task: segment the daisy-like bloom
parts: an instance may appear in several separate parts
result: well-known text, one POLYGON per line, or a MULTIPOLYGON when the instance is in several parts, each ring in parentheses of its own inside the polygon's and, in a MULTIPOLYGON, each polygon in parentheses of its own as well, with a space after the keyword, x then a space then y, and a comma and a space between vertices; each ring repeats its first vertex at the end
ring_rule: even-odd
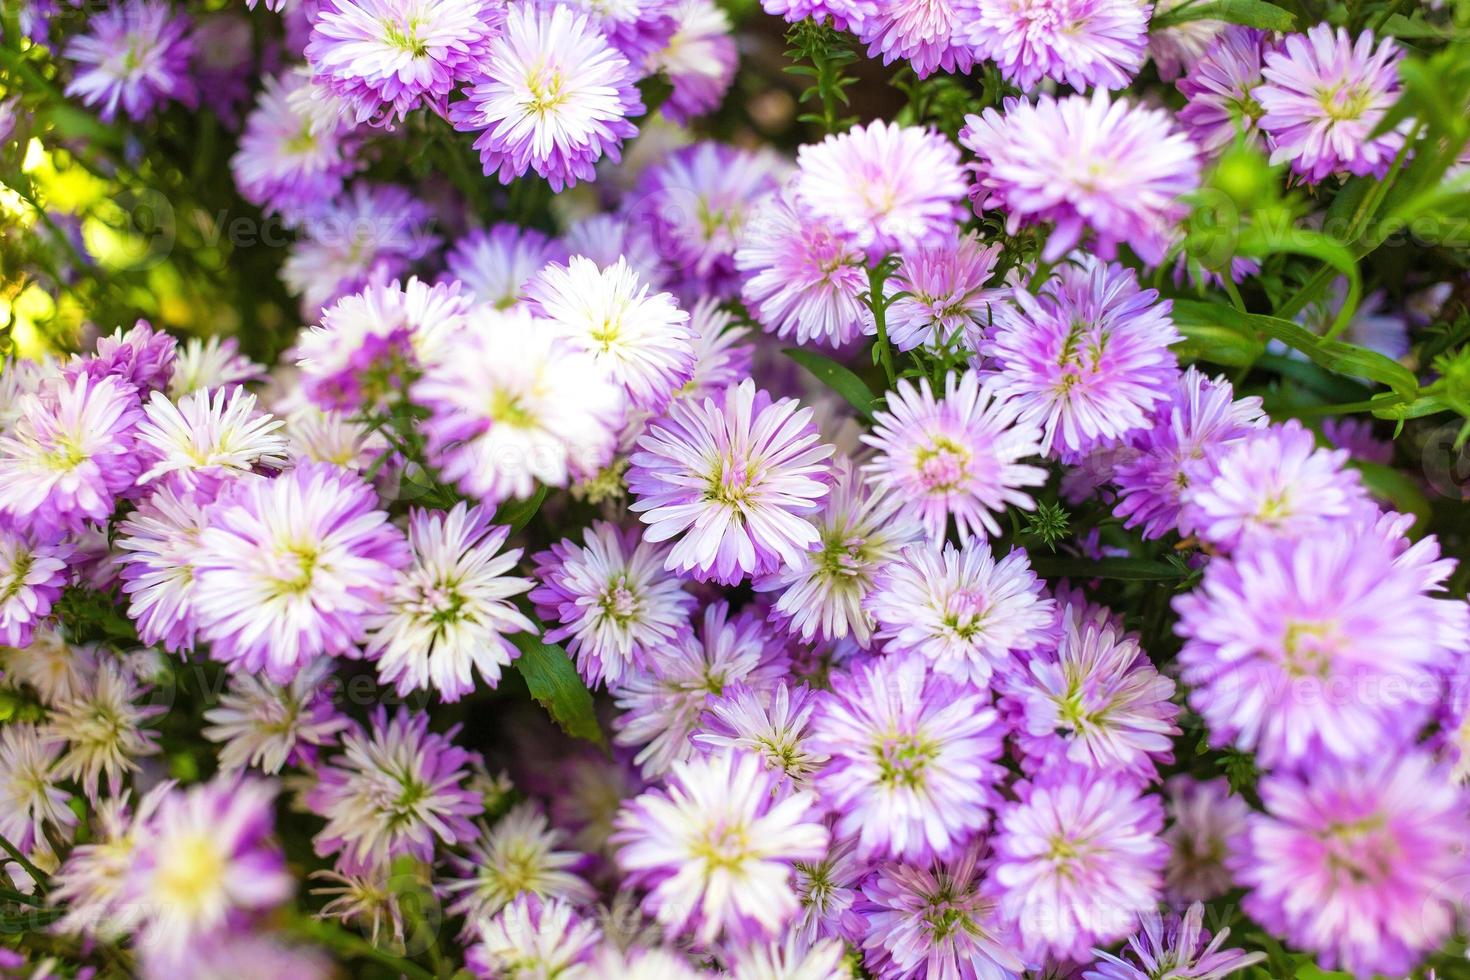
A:
POLYGON ((1293 34, 1264 56, 1263 83, 1253 92, 1263 111, 1259 126, 1273 141, 1272 163, 1289 162, 1293 171, 1314 184, 1334 174, 1383 177, 1404 142, 1400 131, 1371 135, 1400 92, 1398 63, 1404 53, 1391 38, 1377 43, 1372 31, 1365 31, 1354 41, 1345 29, 1322 23, 1311 28, 1305 35, 1293 34))
POLYGON ((1189 467, 1189 486, 1181 492, 1181 525, 1225 552, 1265 538, 1292 538, 1321 533, 1355 516, 1371 516, 1377 510, 1359 483, 1357 471, 1346 467, 1348 450, 1318 448, 1314 433, 1293 419, 1255 432, 1189 467))
POLYGON ((31 643, 26 647, 17 649, 0 646, 0 664, 7 686, 28 685, 35 693, 40 702, 48 706, 72 699, 79 695, 96 669, 97 652, 94 646, 69 644, 58 630, 47 625, 35 630, 31 643))
POLYGON ((537 313, 546 319, 548 329, 574 349, 586 353, 608 379, 624 388, 632 405, 649 412, 661 412, 674 392, 689 380, 693 370, 694 352, 688 314, 679 308, 668 292, 651 293, 622 259, 605 270, 586 257, 572 256, 568 265, 550 264, 525 287, 537 313))
POLYGON ((313 841, 318 856, 338 855, 338 868, 351 873, 386 864, 398 856, 407 855, 431 862, 436 843, 454 844, 471 840, 476 832, 470 819, 483 812, 483 801, 468 786, 470 754, 455 744, 457 725, 443 734, 428 731, 429 715, 401 708, 390 718, 382 707, 377 707, 366 730, 354 727, 343 735, 342 752, 320 770, 318 782, 306 795, 307 806, 328 821, 313 841))
POLYGON ((480 70, 504 16, 504 5, 497 0, 324 0, 312 19, 312 32, 303 52, 317 79, 346 101, 355 120, 390 125, 421 104, 442 114, 446 111, 447 97, 459 83, 480 70))
POLYGON ((994 400, 974 371, 946 375, 944 400, 935 400, 927 379, 921 379, 917 388, 905 378, 889 394, 887 408, 874 413, 873 429, 860 437, 879 454, 862 468, 868 479, 879 490, 892 493, 920 518, 932 542, 942 542, 952 515, 962 542, 973 536, 1002 533, 994 515, 1012 504, 1023 509, 1035 508, 1031 496, 1022 488, 1044 484, 1047 471, 1019 462, 1041 451, 1041 430, 1033 423, 1021 420, 1018 403, 994 400))
POLYGON ((39 842, 44 842, 43 827, 47 824, 66 835, 77 822, 76 814, 66 805, 70 795, 56 785, 61 780, 55 770, 63 745, 46 738, 32 723, 11 722, 0 729, 0 813, 0 834, 23 852, 28 852, 39 842))
POLYGON ((219 484, 235 475, 262 467, 279 470, 287 463, 287 439, 277 431, 284 423, 255 409, 256 397, 239 386, 203 391, 182 397, 176 404, 161 392, 153 392, 144 408, 145 417, 135 430, 136 448, 146 468, 136 481, 141 485, 156 481, 165 482, 183 493, 219 484))
POLYGON ((555 487, 567 486, 575 478, 592 475, 611 459, 622 422, 624 395, 589 358, 555 337, 549 325, 519 306, 502 312, 479 306, 468 315, 466 328, 447 339, 443 351, 426 366, 423 378, 412 387, 412 398, 431 412, 424 426, 430 458, 441 470, 442 476, 466 494, 492 505, 511 497, 531 497, 538 482, 555 487))
POLYGON ((832 690, 820 701, 807 744, 810 750, 832 757, 816 776, 816 787, 827 810, 837 815, 834 833, 857 838, 859 857, 887 857, 918 862, 952 855, 989 824, 988 808, 1000 802, 995 788, 1003 772, 995 763, 1002 750, 1002 725, 987 699, 974 689, 961 687, 928 672, 922 658, 885 657, 832 677, 832 690))
POLYGON ((824 223, 801 205, 790 187, 772 195, 746 226, 734 258, 736 268, 746 276, 740 292, 745 305, 765 330, 803 345, 815 343, 839 348, 849 343, 871 319, 871 314, 860 298, 869 286, 864 254, 841 239, 824 223))
POLYGON ((71 554, 71 547, 65 544, 52 546, 31 544, 19 534, 0 528, 0 645, 23 648, 31 644, 37 624, 46 618, 67 583, 67 560, 71 554))
POLYGON ((831 446, 822 443, 812 420, 812 408, 800 408, 794 398, 774 401, 749 378, 724 392, 722 404, 708 397, 701 404, 682 399, 671 404, 668 415, 651 424, 629 461, 628 486, 637 499, 629 506, 648 526, 644 538, 658 543, 682 534, 665 561, 665 568, 692 574, 696 579, 734 585, 749 575, 764 575, 801 560, 803 553, 821 542, 819 532, 804 516, 817 511, 829 491, 831 446))
POLYGON ((1165 892, 1167 897, 1190 902, 1209 901, 1226 893, 1234 886, 1232 876, 1225 863, 1231 847, 1245 828, 1250 808, 1241 796, 1232 792, 1224 777, 1202 782, 1182 773, 1165 782, 1170 823, 1163 836, 1170 846, 1170 856, 1165 872, 1165 892))
POLYGON ((614 945, 605 943, 599 950, 591 964, 591 976, 599 978, 610 977, 636 977, 640 980, 711 980, 712 975, 691 965, 686 957, 664 949, 650 948, 636 948, 621 950, 614 945))
POLYGON ((900 58, 907 60, 918 77, 925 78, 939 69, 956 74, 967 74, 976 62, 984 58, 984 52, 966 37, 965 27, 976 15, 974 0, 891 0, 872 4, 851 27, 862 42, 868 44, 868 56, 875 59, 881 55, 885 66, 900 58))
POLYGON ((466 950, 466 966, 475 976, 500 980, 535 980, 539 978, 559 978, 563 980, 591 979, 584 969, 601 940, 601 932, 595 922, 582 919, 570 905, 559 901, 543 902, 532 894, 518 898, 495 917, 477 922, 478 942, 466 950))
POLYGON ((345 178, 358 169, 347 122, 336 98, 319 98, 305 67, 266 78, 255 105, 247 115, 237 150, 229 162, 234 181, 242 197, 269 213, 278 213, 287 224, 296 225, 341 194, 345 178))
POLYGON ((1242 908, 1256 921, 1297 948, 1313 952, 1324 970, 1340 969, 1358 976, 1403 976, 1454 933, 1468 866, 1463 845, 1467 829, 1465 792, 1427 754, 1413 750, 1402 754, 1380 752, 1360 765, 1314 767, 1308 778, 1282 773, 1265 778, 1259 788, 1266 812, 1250 816, 1248 832, 1229 859, 1238 881, 1248 889, 1242 908))
POLYGON ((212 335, 206 338, 190 337, 179 350, 172 375, 169 380, 167 394, 176 400, 197 391, 232 387, 263 379, 265 372, 263 366, 252 361, 240 352, 236 338, 212 335))
POLYGON ((1394 449, 1392 441, 1378 438, 1374 432, 1373 422, 1368 419, 1346 416, 1339 418, 1322 419, 1320 426, 1322 438, 1331 446, 1348 451, 1352 459, 1388 466, 1393 461, 1394 449))
MULTIPOLYGON (((1161 81, 1174 82, 1194 67, 1214 41, 1231 26, 1223 21, 1206 18, 1182 22, 1162 29, 1150 29, 1148 40, 1148 53, 1155 65, 1161 81)), ((1186 4, 1189 0, 1159 0, 1148 14, 1151 19, 1159 18, 1186 4)))
POLYGON ((942 244, 954 234, 954 224, 962 217, 965 183, 957 146, 937 132, 875 120, 865 127, 858 125, 846 133, 829 135, 822 143, 802 146, 798 153, 798 173, 794 186, 801 204, 851 246, 863 251, 874 263, 892 251, 907 254, 922 246, 942 244))
POLYGON ((290 898, 295 885, 280 852, 269 840, 274 828, 275 786, 260 780, 220 777, 210 782, 166 795, 146 828, 129 872, 126 893, 143 908, 144 920, 137 944, 152 957, 180 968, 195 945, 207 949, 235 914, 270 908, 290 898))
POLYGON ((536 0, 544 6, 562 3, 587 15, 591 27, 598 32, 635 67, 644 66, 668 41, 675 29, 674 0, 578 0, 536 0))
POLYGON ((1204 717, 1214 745, 1232 744, 1255 753, 1262 768, 1328 758, 1347 760, 1371 757, 1413 737, 1442 693, 1438 672, 1456 660, 1464 646, 1463 604, 1431 597, 1443 584, 1444 564, 1423 562, 1432 553, 1421 545, 1407 549, 1398 529, 1391 535, 1368 523, 1341 520, 1330 531, 1292 540, 1267 537, 1231 557, 1210 562, 1198 590, 1173 599, 1179 618, 1174 631, 1186 640, 1178 657, 1182 680, 1191 690, 1190 705, 1204 717))
POLYGON ((209 522, 207 498, 163 486, 157 489, 131 513, 117 524, 115 537, 123 593, 129 597, 129 613, 143 643, 161 645, 171 653, 192 649, 198 627, 193 598, 195 583, 195 562, 202 532, 209 522))
POLYGON ((327 659, 310 662, 289 684, 280 685, 248 673, 234 674, 215 705, 204 711, 203 737, 221 745, 217 756, 222 771, 254 767, 268 774, 277 774, 290 764, 315 763, 322 749, 336 744, 337 736, 352 724, 333 704, 331 683, 332 665, 327 659))
POLYGON ((861 23, 864 18, 874 15, 877 11, 876 0, 762 0, 762 6, 766 13, 781 17, 791 24, 809 18, 819 23, 831 22, 836 29, 845 31, 861 23))
POLYGON ((841 941, 829 940, 808 943, 791 933, 784 941, 751 946, 738 953, 731 968, 731 980, 853 980, 856 976, 851 965, 845 961, 846 949, 841 941))
POLYGON ((429 873, 424 866, 415 865, 396 873, 388 864, 345 873, 335 869, 312 870, 308 878, 326 883, 310 889, 311 895, 327 897, 319 913, 323 919, 335 919, 358 930, 374 945, 397 951, 404 950, 406 934, 405 897, 410 902, 427 891, 429 873))
POLYGON ((412 263, 422 258, 439 243, 432 231, 435 219, 427 205, 411 197, 402 187, 358 182, 342 197, 322 207, 303 227, 303 236, 291 245, 280 274, 290 293, 300 296, 303 315, 309 320, 317 320, 323 310, 340 298, 359 291, 371 282, 388 280, 404 275, 412 263))
POLYGON ((118 326, 111 335, 98 338, 93 356, 75 359, 63 367, 62 376, 70 381, 83 372, 96 380, 111 376, 136 388, 141 397, 152 391, 159 391, 167 388, 174 369, 177 353, 177 341, 165 332, 154 330, 146 320, 140 319, 125 332, 118 326))
POLYGON ((637 528, 622 530, 606 521, 596 521, 583 532, 581 544, 566 538, 534 556, 536 589, 529 594, 539 618, 558 625, 546 633, 546 642, 564 642, 587 685, 617 687, 632 669, 648 669, 659 652, 687 627, 695 597, 683 589, 680 579, 664 570, 668 548, 643 541, 637 528))
POLYGON ((706 296, 699 299, 690 310, 690 327, 694 334, 695 360, 692 377, 679 392, 680 397, 693 400, 714 396, 751 375, 754 355, 754 344, 747 340, 750 330, 743 326, 732 326, 735 322, 734 315, 721 307, 713 297, 706 296))
MULTIPOLYGON (((325 412, 307 404, 286 416, 284 429, 293 461, 327 463, 363 474, 367 473, 380 457, 390 454, 392 450, 382 432, 339 412, 325 412)), ((391 468, 393 461, 391 455, 387 462, 391 468)))
POLYGON ((673 0, 672 11, 675 28, 665 45, 650 58, 649 67, 664 73, 672 85, 672 91, 660 109, 662 114, 672 122, 681 123, 718 108, 734 80, 738 58, 738 51, 727 13, 712 0, 673 0))
POLYGON ((717 602, 706 608, 697 631, 686 632, 656 658, 651 669, 629 673, 621 685, 613 689, 617 707, 624 713, 614 722, 616 744, 642 747, 634 760, 648 779, 665 773, 674 761, 691 758, 697 753, 689 737, 698 729, 708 696, 720 697, 733 684, 742 683, 760 695, 770 695, 788 678, 790 662, 780 647, 770 641, 764 622, 748 610, 731 619, 727 603, 717 602))
POLYGON ((942 549, 931 543, 906 547, 900 559, 885 567, 864 606, 875 622, 886 653, 918 655, 938 672, 958 682, 986 689, 996 668, 1004 669, 1016 655, 1033 649, 1051 637, 1055 601, 1042 597, 1043 584, 1030 569, 1026 551, 1016 548, 997 563, 987 542, 972 538, 959 549, 947 542, 942 549))
POLYGON ((784 621, 789 632, 804 639, 841 640, 850 634, 861 649, 869 647, 874 625, 865 605, 883 568, 898 558, 902 549, 924 537, 924 528, 898 495, 869 485, 850 460, 844 457, 836 461, 834 485, 822 508, 811 520, 820 534, 816 548, 802 553, 799 560, 755 581, 758 592, 781 591, 772 613, 784 621))
POLYGON ((194 68, 198 75, 200 98, 204 107, 218 115, 231 131, 239 130, 239 108, 250 99, 252 77, 256 69, 252 22, 238 11, 228 10, 204 15, 197 20, 193 34, 195 51, 194 68))
POLYGON ((113 122, 120 108, 127 117, 139 121, 148 119, 159 106, 174 100, 194 109, 199 98, 190 64, 194 51, 189 18, 175 13, 165 0, 130 0, 117 6, 105 8, 87 19, 87 32, 72 38, 62 55, 78 67, 64 94, 79 97, 85 105, 96 108, 103 122, 113 122))
POLYGON ((1219 35, 1184 77, 1175 84, 1188 101, 1177 117, 1201 148, 1213 154, 1231 145, 1240 133, 1259 143, 1261 139, 1259 123, 1264 111, 1254 93, 1262 81, 1263 58, 1269 46, 1265 31, 1230 25, 1219 35))
POLYGON ((741 750, 758 756, 768 769, 787 777, 797 788, 807 788, 810 777, 826 760, 825 756, 811 750, 805 744, 816 703, 814 693, 804 685, 780 685, 772 692, 759 692, 741 683, 729 687, 722 695, 710 697, 699 730, 691 736, 695 744, 707 751, 741 750))
POLYGON ((505 634, 537 631, 535 624, 516 608, 513 598, 532 589, 532 581, 512 574, 523 549, 502 550, 511 528, 491 525, 491 512, 459 502, 449 513, 415 510, 410 517, 409 542, 414 560, 384 597, 365 648, 366 658, 376 660, 380 682, 395 685, 400 695, 433 687, 444 701, 455 701, 473 690, 475 671, 493 688, 498 686, 502 669, 518 656, 518 650, 505 634))
POLYGON ((51 878, 50 900, 67 911, 55 928, 66 934, 77 934, 118 942, 135 928, 144 911, 137 903, 129 901, 126 889, 129 871, 143 835, 159 805, 174 791, 174 781, 164 781, 147 792, 132 807, 130 792, 125 790, 120 796, 102 800, 95 806, 90 842, 73 847, 51 878))
POLYGON ((690 296, 711 294, 723 299, 734 296, 739 289, 734 256, 745 228, 769 193, 776 190, 789 165, 769 151, 748 151, 708 140, 677 150, 644 174, 635 190, 628 220, 647 230, 671 280, 684 282, 690 296))
POLYGON ((550 262, 565 262, 568 258, 567 250, 561 243, 539 231, 507 223, 496 223, 485 229, 471 231, 456 241, 445 257, 445 271, 441 278, 442 283, 458 280, 476 301, 489 304, 502 311, 523 300, 525 285, 550 262))
POLYGON ((1025 666, 1006 675, 1001 706, 1014 718, 1018 746, 1030 772, 1063 760, 1080 767, 1128 774, 1148 781, 1155 775, 1155 762, 1172 762, 1172 737, 1181 734, 1175 723, 1179 709, 1171 700, 1176 685, 1158 673, 1134 636, 1084 617, 1070 606, 1061 613, 1063 631, 1055 650, 1046 649, 1031 656, 1025 666))
POLYGON ((1141 914, 1157 908, 1168 847, 1159 837, 1164 815, 1157 796, 1141 794, 1135 782, 1126 777, 1062 766, 1051 769, 1041 778, 1016 784, 1017 801, 1001 808, 992 842, 996 854, 989 874, 1000 899, 1002 915, 1018 928, 1020 953, 1030 960, 1049 956, 1083 962, 1092 946, 1109 943, 1132 933, 1141 914))
POLYGON ((551 827, 544 813, 535 804, 525 803, 516 806, 488 830, 481 824, 478 835, 467 842, 465 855, 452 854, 449 861, 457 874, 442 885, 444 890, 452 899, 448 913, 465 917, 468 926, 496 914, 522 896, 584 905, 596 900, 595 890, 577 873, 588 865, 587 855, 564 849, 565 833, 551 827))
POLYGON ((165 706, 140 704, 145 692, 128 673, 113 660, 104 660, 77 697, 54 706, 42 731, 47 740, 67 746, 54 771, 57 779, 76 779, 90 801, 97 802, 101 777, 106 774, 109 796, 118 795, 125 773, 140 771, 136 758, 157 754, 160 750, 156 732, 142 726, 167 710, 165 706))
POLYGON ((1166 921, 1156 910, 1142 914, 1140 932, 1128 940, 1128 951, 1132 953, 1132 960, 1100 949, 1092 950, 1100 961, 1083 974, 1083 980, 1153 980, 1165 976, 1179 980, 1220 980, 1265 959, 1266 953, 1221 948, 1231 933, 1227 927, 1213 936, 1202 925, 1204 906, 1195 901, 1182 916, 1173 913, 1166 921))
MULTIPOLYGON (((622 260, 637 274, 640 280, 654 287, 666 285, 666 272, 652 240, 651 231, 621 215, 609 213, 595 213, 579 220, 568 227, 561 240, 566 253, 587 257, 605 269, 615 265, 622 260)), ((568 254, 551 256, 537 265, 535 272, 551 261, 565 262, 568 254)))
POLYGON ((1105 259, 1113 259, 1118 245, 1125 244, 1151 266, 1162 262, 1188 209, 1179 198, 1199 188, 1200 166, 1197 150, 1164 109, 1134 105, 1126 99, 1112 100, 1100 89, 1091 96, 1073 95, 1059 100, 1044 94, 1036 102, 1010 101, 1002 112, 990 107, 981 115, 968 115, 959 141, 978 155, 971 198, 977 213, 989 208, 1001 210, 1011 235, 1028 225, 1052 224, 1042 260, 1055 263, 1087 238, 1093 252, 1105 259))
POLYGON ((793 862, 822 858, 830 840, 810 793, 793 789, 752 754, 729 751, 675 764, 664 788, 647 791, 624 807, 613 839, 627 886, 649 890, 642 907, 669 931, 692 934, 699 943, 712 944, 721 935, 736 945, 774 935, 798 913, 798 902, 792 886, 793 862))
MULTIPOLYGON (((982 248, 977 234, 970 233, 943 244, 923 247, 906 254, 900 268, 885 283, 886 293, 898 296, 886 312, 889 339, 897 349, 906 351, 922 345, 939 347, 961 340, 973 347, 989 322, 989 305, 1000 297, 1002 291, 985 289, 1000 253, 999 243, 982 248)), ((872 333, 871 322, 864 327, 872 333)))
POLYGON ((1148 39, 1148 7, 1133 0, 978 0, 964 27, 965 37, 988 58, 996 62, 1002 75, 1023 90, 1033 90, 1043 79, 1051 79, 1082 92, 1092 87, 1117 90, 1126 87, 1143 66, 1148 39))
POLYGON ((591 25, 588 16, 561 4, 549 9, 527 2, 509 7, 503 34, 491 41, 477 74, 465 91, 468 98, 450 105, 448 117, 457 130, 480 133, 475 142, 486 175, 496 174, 503 185, 533 169, 557 191, 594 177, 594 165, 604 154, 616 162, 623 141, 638 132, 630 119, 645 110, 635 85, 640 73, 591 25))
POLYGON ((355 474, 328 464, 303 464, 274 479, 244 478, 211 510, 196 553, 192 602, 202 638, 210 642, 210 655, 240 671, 263 672, 276 683, 288 683, 304 665, 320 655, 356 656, 356 646, 366 635, 368 619, 395 583, 396 573, 410 561, 403 535, 378 508, 375 492, 355 474))
POLYGON ((854 911, 861 898, 861 885, 871 871, 870 864, 858 857, 855 839, 834 836, 827 852, 818 862, 795 862, 797 892, 802 911, 791 926, 791 932, 809 944, 814 944, 825 938, 841 939, 859 945, 867 930, 866 921, 854 911))
POLYGON ((104 522, 112 515, 118 496, 131 488, 141 467, 135 449, 135 429, 142 416, 135 388, 110 376, 95 381, 83 373, 70 382, 58 379, 38 392, 23 397, 20 415, 11 429, 0 436, 0 514, 8 518, 16 530, 28 532, 38 541, 56 541, 68 533, 80 533, 89 521, 104 522))
POLYGON ((1222 377, 1211 379, 1191 364, 1180 377, 1170 402, 1157 407, 1150 425, 1133 440, 1138 451, 1119 463, 1112 473, 1119 497, 1114 511, 1130 529, 1141 526, 1144 538, 1159 538, 1180 525, 1181 495, 1190 485, 1195 462, 1225 450, 1267 423, 1258 395, 1237 399, 1229 382, 1222 377))
POLYGON ((1134 270, 1081 255, 1076 263, 1064 266, 1036 297, 1021 287, 1013 291, 1014 306, 1001 303, 994 308, 995 326, 979 352, 994 361, 991 374, 997 395, 1019 404, 1022 419, 1042 428, 1041 451, 1078 455, 1119 441, 1133 431, 1146 428, 1153 410, 1171 399, 1179 378, 1177 359, 1168 346, 1182 339, 1173 324, 1169 300, 1160 300, 1156 290, 1140 288, 1134 270))
POLYGON ((1015 928, 1000 917, 996 900, 981 890, 980 847, 969 847, 951 862, 935 862, 929 865, 886 863, 863 886, 863 899, 857 910, 867 926, 862 942, 865 966, 880 980, 908 980, 915 977, 952 978, 971 980, 1016 980, 1026 965, 1016 951, 1015 928))

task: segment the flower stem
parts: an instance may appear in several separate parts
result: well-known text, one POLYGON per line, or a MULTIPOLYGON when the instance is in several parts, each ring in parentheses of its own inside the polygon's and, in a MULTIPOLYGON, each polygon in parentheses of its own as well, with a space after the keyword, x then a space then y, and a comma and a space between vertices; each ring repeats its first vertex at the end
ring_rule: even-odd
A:
POLYGON ((33 863, 12 843, 4 836, 0 834, 0 845, 33 880, 38 893, 44 894, 48 889, 48 876, 33 863))
POLYGON ((877 337, 875 344, 890 389, 896 382, 896 374, 891 347, 886 328, 886 311, 888 302, 884 295, 883 289, 889 268, 887 259, 868 269, 869 289, 867 296, 867 303, 874 319, 877 337))

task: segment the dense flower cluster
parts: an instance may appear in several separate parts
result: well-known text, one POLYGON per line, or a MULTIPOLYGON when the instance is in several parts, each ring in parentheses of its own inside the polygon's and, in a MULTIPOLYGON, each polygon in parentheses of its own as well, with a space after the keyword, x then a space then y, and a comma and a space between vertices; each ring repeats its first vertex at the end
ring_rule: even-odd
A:
POLYGON ((1454 975, 1470 901, 1470 614, 1462 459, 1470 415, 1470 287, 1463 244, 1442 227, 1470 194, 1470 46, 1439 5, 997 0, 268 0, 263 4, 23 0, 0 42, 0 217, 26 213, 18 238, 0 229, 0 451, 0 976, 162 978, 392 976, 543 980, 1221 980, 1253 966, 1276 977, 1454 975), (149 180, 224 196, 276 245, 207 234, 210 197, 167 204, 168 255, 131 259, 149 180), (71 217, 65 202, 91 194, 108 223, 71 217), (241 271, 244 277, 226 301, 204 287, 241 271), (884 78, 906 98, 885 116, 884 78))

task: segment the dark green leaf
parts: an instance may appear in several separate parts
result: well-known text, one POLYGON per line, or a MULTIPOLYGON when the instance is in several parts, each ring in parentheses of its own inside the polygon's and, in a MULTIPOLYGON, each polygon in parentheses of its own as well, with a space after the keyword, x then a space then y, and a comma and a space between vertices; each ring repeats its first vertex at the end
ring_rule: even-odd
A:
POLYGON ((565 650, 526 633, 517 633, 508 636, 521 652, 515 663, 533 698, 547 710, 560 727, 570 735, 605 746, 605 738, 596 718, 592 697, 565 650))
POLYGON ((1174 345, 1172 349, 1181 360, 1202 360, 1235 367, 1245 367, 1254 364, 1265 349, 1265 344, 1255 337, 1220 325, 1181 318, 1176 310, 1175 323, 1184 340, 1174 345))
POLYGON ((1363 461, 1354 460, 1351 465, 1359 471, 1362 483, 1374 496, 1388 501, 1400 512, 1414 515, 1417 524, 1422 524, 1430 518, 1430 506, 1418 484, 1406 473, 1390 466, 1363 461))
POLYGON ((871 419, 875 396, 866 383, 849 369, 825 356, 799 348, 785 348, 783 353, 810 373, 822 383, 840 395, 854 407, 864 419, 871 419))
POLYGON ((1055 558, 1047 556, 1033 556, 1031 564, 1036 572, 1046 578, 1074 578, 1078 579, 1099 578, 1132 581, 1176 581, 1186 576, 1179 568, 1155 560, 1135 558, 1107 558, 1100 560, 1077 558, 1055 558))
POLYGON ((535 493, 530 498, 509 500, 500 506, 495 512, 493 523, 510 527, 512 533, 522 530, 540 509, 548 493, 548 488, 544 485, 539 485, 535 493))
POLYGON ((1155 31, 1192 21, 1205 20, 1215 20, 1268 30, 1290 32, 1295 29, 1295 19, 1291 13, 1279 7, 1261 0, 1203 0, 1199 2, 1184 4, 1155 16, 1150 23, 1150 30, 1155 31))

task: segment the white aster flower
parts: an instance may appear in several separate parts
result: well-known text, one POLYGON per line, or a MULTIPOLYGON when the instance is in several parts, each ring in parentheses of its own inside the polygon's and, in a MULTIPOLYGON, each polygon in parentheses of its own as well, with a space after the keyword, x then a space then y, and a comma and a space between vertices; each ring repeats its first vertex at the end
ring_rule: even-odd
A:
POLYGON ((266 373, 264 367, 240 353, 237 342, 232 338, 210 337, 201 339, 197 337, 188 338, 178 350, 168 389, 169 396, 177 400, 196 391, 228 387, 259 379, 266 373))
POLYGON ((207 726, 202 730, 203 737, 220 744, 219 765, 223 771, 253 766, 268 774, 276 774, 301 754, 313 760, 317 749, 335 743, 337 734, 350 727, 350 721, 333 707, 324 687, 333 674, 331 660, 319 659, 309 663, 287 684, 279 684, 251 673, 232 674, 227 690, 220 695, 218 704, 203 713, 207 726))
POLYGON ((193 487, 208 476, 223 476, 264 466, 278 469, 286 465, 286 440, 278 431, 283 422, 255 410, 256 397, 237 386, 187 394, 176 404, 160 392, 153 392, 144 410, 145 419, 137 428, 138 448, 150 465, 137 480, 141 486, 163 477, 174 477, 183 488, 193 487))
POLYGON ((67 806, 68 794, 56 785, 62 777, 56 773, 56 765, 61 746, 50 741, 33 725, 26 723, 11 723, 0 730, 0 834, 22 851, 29 851, 38 841, 44 841, 43 826, 49 825, 66 832, 77 823, 77 817, 67 806))
POLYGON ((560 899, 577 904, 590 903, 596 896, 590 885, 572 870, 588 863, 585 854, 561 849, 565 833, 551 827, 545 815, 534 804, 524 803, 515 807, 488 830, 482 823, 479 836, 467 846, 465 856, 452 855, 450 860, 459 877, 444 884, 445 890, 453 899, 448 912, 465 917, 468 925, 500 911, 520 895, 533 895, 543 899, 560 899))
POLYGON ((114 662, 104 660, 78 697, 55 706, 42 733, 49 741, 68 746, 54 773, 58 779, 77 778, 89 800, 97 801, 101 776, 106 773, 110 796, 119 794, 124 773, 139 771, 136 758, 160 752, 155 732, 142 728, 148 720, 164 712, 164 706, 139 704, 143 692, 131 677, 114 662))

